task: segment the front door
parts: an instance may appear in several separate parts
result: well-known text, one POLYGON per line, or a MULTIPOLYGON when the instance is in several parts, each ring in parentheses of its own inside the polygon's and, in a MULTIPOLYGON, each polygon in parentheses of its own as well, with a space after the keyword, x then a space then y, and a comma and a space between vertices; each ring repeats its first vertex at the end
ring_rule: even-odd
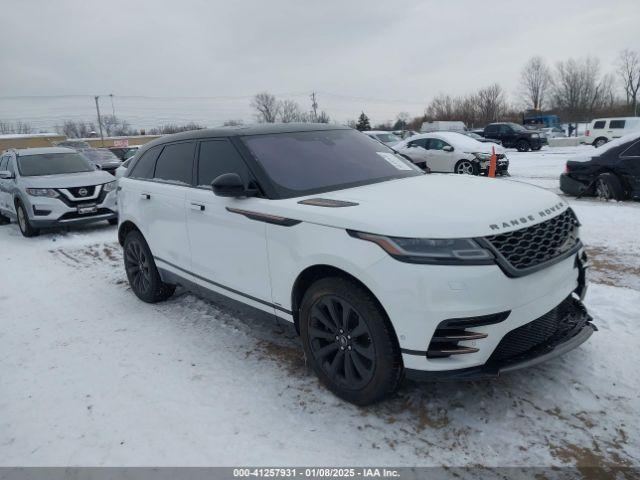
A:
POLYGON ((242 213, 253 211, 269 200, 262 198, 232 198, 215 196, 211 188, 212 181, 220 175, 228 173, 238 173, 247 186, 253 178, 246 164, 231 142, 226 139, 202 141, 199 146, 199 153, 196 165, 196 188, 190 189, 187 195, 187 223, 192 255, 192 271, 204 287, 269 312, 273 313, 266 240, 266 223, 242 213))
POLYGON ((440 172, 449 173, 454 171, 455 162, 454 159, 454 153, 444 150, 445 147, 450 147, 449 143, 437 138, 430 138, 428 144, 429 160, 428 160, 431 170, 435 172, 440 172))

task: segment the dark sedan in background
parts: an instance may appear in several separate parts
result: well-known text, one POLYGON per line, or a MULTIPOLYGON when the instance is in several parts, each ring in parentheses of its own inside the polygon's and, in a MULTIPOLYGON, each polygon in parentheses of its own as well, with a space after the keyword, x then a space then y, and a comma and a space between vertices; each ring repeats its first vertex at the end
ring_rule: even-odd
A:
POLYGON ((108 149, 104 148, 90 148, 88 149, 77 149, 77 151, 89 160, 89 162, 101 170, 103 170, 115 176, 115 171, 123 162, 112 152, 108 149))
POLYGON ((640 200, 640 133, 634 133, 615 140, 595 150, 594 154, 586 158, 567 161, 565 173, 560 175, 560 187, 563 192, 570 195, 594 195, 605 200, 622 200, 627 199, 640 200))

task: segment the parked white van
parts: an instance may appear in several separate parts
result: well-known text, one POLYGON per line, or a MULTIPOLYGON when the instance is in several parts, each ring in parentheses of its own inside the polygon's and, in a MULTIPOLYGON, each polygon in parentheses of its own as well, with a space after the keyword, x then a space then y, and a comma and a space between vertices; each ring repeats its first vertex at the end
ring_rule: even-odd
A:
POLYGON ((640 130, 640 117, 620 117, 616 118, 604 118, 594 119, 585 133, 585 143, 593 145, 595 147, 599 147, 612 140, 632 132, 640 130))
POLYGON ((439 131, 466 131, 466 127, 463 121, 432 121, 430 122, 424 122, 421 127, 421 132, 424 133, 439 131))

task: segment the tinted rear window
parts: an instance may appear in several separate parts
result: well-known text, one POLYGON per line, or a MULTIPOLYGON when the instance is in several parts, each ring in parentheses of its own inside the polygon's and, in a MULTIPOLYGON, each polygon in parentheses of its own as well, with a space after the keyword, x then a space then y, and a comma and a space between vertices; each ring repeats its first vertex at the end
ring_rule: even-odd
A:
POLYGON ((185 142, 187 143, 171 144, 164 147, 157 161, 154 176, 155 179, 175 183, 191 185, 192 181, 193 163, 195 144, 194 142, 185 142))
POLYGON ((606 121, 596 121, 594 124, 593 129, 603 129, 605 126, 606 121))
POLYGON ((281 195, 290 197, 372 183, 403 177, 421 175, 421 171, 410 162, 395 154, 386 146, 356 131, 346 129, 274 134, 244 137, 243 141, 279 189, 281 195))
POLYGON ((29 155, 17 157, 18 167, 19 171, 22 176, 36 176, 64 174, 95 171, 94 168, 84 157, 77 153, 53 153, 49 154, 29 155))
POLYGON ((624 120, 611 120, 609 126, 609 128, 614 129, 621 129, 625 128, 625 125, 626 121, 624 120))

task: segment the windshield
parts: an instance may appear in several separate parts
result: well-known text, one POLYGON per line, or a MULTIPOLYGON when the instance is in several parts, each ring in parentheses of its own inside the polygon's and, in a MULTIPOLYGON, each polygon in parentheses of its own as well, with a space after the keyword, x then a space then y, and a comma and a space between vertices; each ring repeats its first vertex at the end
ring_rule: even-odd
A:
POLYGON ((88 158, 92 162, 98 164, 117 162, 120 162, 120 160, 114 153, 107 149, 89 149, 87 150, 82 150, 81 154, 88 158))
POLYGON ((512 127, 513 130, 518 131, 527 131, 527 129, 520 125, 515 123, 509 123, 508 125, 512 127))
POLYGON ((19 171, 22 176, 36 176, 65 174, 94 171, 94 167, 90 165, 84 157, 77 153, 54 153, 50 154, 45 154, 21 156, 17 157, 18 167, 19 171))
POLYGON ((398 143, 402 139, 393 134, 377 134, 376 136, 381 142, 388 143, 398 143))
POLYGON ((382 144, 356 131, 348 129, 272 134, 243 137, 243 141, 270 178, 275 183, 283 197, 293 197, 334 190, 399 178, 424 174, 417 167, 382 144))

